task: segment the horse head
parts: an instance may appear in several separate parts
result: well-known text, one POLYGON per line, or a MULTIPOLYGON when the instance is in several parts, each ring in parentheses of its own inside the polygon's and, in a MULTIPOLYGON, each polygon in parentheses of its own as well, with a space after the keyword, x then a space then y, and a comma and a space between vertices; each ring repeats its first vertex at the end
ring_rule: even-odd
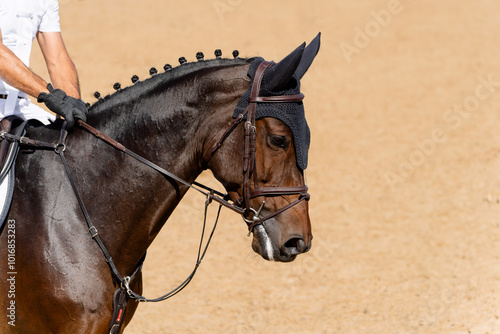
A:
POLYGON ((234 111, 233 124, 241 119, 244 124, 226 141, 227 131, 224 135, 224 145, 212 156, 208 166, 225 187, 231 200, 244 208, 243 217, 253 235, 252 249, 265 259, 286 262, 293 261, 297 255, 308 251, 311 246, 312 237, 310 220, 308 212, 308 196, 304 174, 307 164, 307 156, 310 138, 309 129, 305 118, 302 100, 303 96, 300 92, 300 80, 311 64, 319 49, 320 34, 306 47, 305 42, 278 63, 267 63, 261 58, 254 59, 249 68, 250 88, 242 95, 234 111))

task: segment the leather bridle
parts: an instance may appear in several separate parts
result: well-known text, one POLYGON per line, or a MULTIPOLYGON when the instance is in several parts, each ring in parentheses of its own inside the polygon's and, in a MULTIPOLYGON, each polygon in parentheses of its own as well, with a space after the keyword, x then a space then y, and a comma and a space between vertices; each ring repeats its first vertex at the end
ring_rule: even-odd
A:
POLYGON ((232 204, 228 206, 226 201, 220 203, 240 213, 243 219, 248 225, 249 233, 253 231, 254 227, 272 218, 298 204, 304 200, 309 200, 308 188, 306 185, 293 187, 273 187, 259 188, 257 172, 255 167, 256 143, 256 107, 258 103, 278 103, 301 102, 305 96, 301 93, 296 95, 286 95, 263 97, 259 95, 262 81, 266 69, 274 65, 274 62, 263 61, 259 65, 256 70, 251 88, 249 102, 248 106, 243 113, 239 115, 230 127, 212 149, 212 156, 222 145, 229 135, 246 116, 246 121, 244 124, 244 145, 243 168, 244 179, 243 184, 243 195, 235 201, 236 205, 232 204), (260 214, 265 204, 264 200, 258 210, 251 207, 251 200, 258 197, 277 196, 285 196, 287 195, 299 195, 297 200, 274 212, 262 218, 260 214), (253 190, 251 180, 253 177, 253 190))

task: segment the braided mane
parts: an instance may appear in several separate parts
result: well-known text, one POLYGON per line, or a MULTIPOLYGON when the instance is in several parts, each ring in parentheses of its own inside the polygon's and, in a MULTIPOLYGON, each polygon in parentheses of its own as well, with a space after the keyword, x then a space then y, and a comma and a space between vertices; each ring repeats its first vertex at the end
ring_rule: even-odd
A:
POLYGON ((99 92, 95 92, 94 96, 99 99, 89 107, 89 112, 94 113, 112 108, 122 104, 131 99, 145 94, 158 89, 167 87, 178 80, 186 76, 202 70, 227 66, 244 64, 252 61, 253 59, 238 58, 238 52, 233 50, 234 59, 220 58, 220 51, 216 50, 217 59, 204 60, 201 51, 196 54, 198 61, 188 63, 184 57, 179 58, 180 65, 173 68, 168 63, 164 67, 164 72, 159 74, 155 67, 150 69, 150 77, 141 81, 136 74, 132 78, 133 84, 122 89, 120 83, 116 83, 112 86, 117 91, 102 98, 99 92))

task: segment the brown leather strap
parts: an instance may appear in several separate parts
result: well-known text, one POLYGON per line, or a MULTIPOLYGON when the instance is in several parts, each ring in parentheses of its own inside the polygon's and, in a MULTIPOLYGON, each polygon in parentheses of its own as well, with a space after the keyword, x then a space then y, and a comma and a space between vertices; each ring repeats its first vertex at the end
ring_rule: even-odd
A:
POLYGON ((244 114, 240 114, 234 121, 229 129, 227 130, 226 131, 221 138, 214 146, 211 151, 210 159, 213 155, 214 155, 217 150, 221 147, 223 143, 232 132, 239 124, 243 119, 245 114, 243 113, 244 114))
MULTIPOLYGON (((256 139, 256 129, 255 125, 256 119, 256 102, 249 102, 248 106, 245 111, 247 116, 247 120, 245 123, 245 138, 243 168, 244 173, 243 196, 246 214, 251 214, 252 210, 250 202, 251 197, 250 194, 251 192, 250 181, 253 174, 255 163, 256 139)), ((264 76, 265 70, 275 64, 272 62, 263 61, 257 68, 253 80, 251 90, 250 99, 258 97, 260 92, 262 80, 264 76)))
POLYGON ((121 151, 125 151, 125 147, 121 144, 100 131, 92 127, 86 123, 81 120, 78 120, 78 124, 97 137, 101 139, 117 149, 121 151))
POLYGON ((263 222, 275 217, 276 216, 305 200, 307 201, 310 199, 310 195, 307 193, 300 195, 297 200, 287 205, 267 216, 263 218, 260 218, 251 224, 248 225, 249 232, 250 231, 252 231, 254 227, 258 225, 263 223, 263 222))
POLYGON ((299 102, 303 100, 305 96, 301 93, 302 94, 292 95, 286 95, 274 96, 264 97, 258 96, 249 98, 249 102, 258 103, 271 103, 292 102, 299 102))
POLYGON ((254 190, 250 192, 250 197, 253 198, 263 196, 280 196, 287 195, 302 194, 306 194, 308 190, 308 186, 300 186, 296 187, 275 187, 259 188, 254 190))

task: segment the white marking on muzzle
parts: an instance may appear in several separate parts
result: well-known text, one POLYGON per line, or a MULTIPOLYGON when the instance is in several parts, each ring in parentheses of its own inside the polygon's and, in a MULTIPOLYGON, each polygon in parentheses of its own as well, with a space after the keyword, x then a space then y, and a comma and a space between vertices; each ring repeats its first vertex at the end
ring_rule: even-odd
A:
POLYGON ((270 239, 265 229, 262 225, 258 225, 254 227, 255 230, 256 228, 261 238, 263 238, 264 242, 265 248, 264 250, 268 257, 269 261, 274 261, 272 246, 271 240, 270 239))

